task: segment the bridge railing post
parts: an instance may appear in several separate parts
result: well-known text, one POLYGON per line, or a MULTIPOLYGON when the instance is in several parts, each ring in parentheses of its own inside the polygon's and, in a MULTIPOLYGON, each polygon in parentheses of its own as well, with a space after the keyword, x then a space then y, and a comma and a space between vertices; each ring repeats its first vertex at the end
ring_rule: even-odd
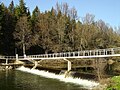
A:
POLYGON ((24 54, 24 58, 26 58, 26 54, 24 54))
POLYGON ((48 59, 48 54, 46 56, 48 59))
POLYGON ((8 69, 7 63, 8 65, 8 59, 6 59, 6 69, 8 69))
POLYGON ((64 53, 64 57, 66 57, 66 53, 64 53))
POLYGON ((93 50, 93 56, 95 56, 95 50, 93 50))
POLYGON ((54 54, 52 54, 53 59, 54 58, 54 54))
POLYGON ((100 49, 98 54, 101 55, 101 51, 100 49))
POLYGON ((87 56, 90 56, 90 51, 87 51, 87 56))
POLYGON ((80 56, 80 52, 78 50, 78 56, 80 56))
POLYGON ((8 59, 6 59, 6 64, 8 64, 8 59))
POLYGON ((85 51, 81 52, 83 53, 83 56, 85 56, 85 51))
POLYGON ((94 55, 98 55, 98 50, 94 51, 97 53, 94 55))
POLYGON ((114 52, 113 47, 111 50, 111 53, 113 56, 114 52))
POLYGON ((18 61, 18 54, 16 54, 16 61, 18 61))
POLYGON ((106 55, 106 50, 104 48, 103 53, 104 51, 104 55, 106 55))
POLYGON ((73 58, 75 56, 75 52, 73 52, 73 58))
POLYGON ((90 49, 89 56, 91 56, 91 51, 90 49))
POLYGON ((105 54, 105 55, 109 54, 107 53, 108 51, 106 49, 105 54))

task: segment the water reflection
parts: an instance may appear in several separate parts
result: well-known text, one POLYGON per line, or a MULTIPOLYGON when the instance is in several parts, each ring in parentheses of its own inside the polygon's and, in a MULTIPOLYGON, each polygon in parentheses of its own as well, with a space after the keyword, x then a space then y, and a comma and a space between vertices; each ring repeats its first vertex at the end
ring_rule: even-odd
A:
POLYGON ((84 90, 86 89, 82 89, 81 86, 69 83, 67 83, 53 79, 45 78, 41 77, 38 75, 34 75, 32 74, 19 71, 15 71, 13 70, 11 71, 0 71, 0 90, 84 90))

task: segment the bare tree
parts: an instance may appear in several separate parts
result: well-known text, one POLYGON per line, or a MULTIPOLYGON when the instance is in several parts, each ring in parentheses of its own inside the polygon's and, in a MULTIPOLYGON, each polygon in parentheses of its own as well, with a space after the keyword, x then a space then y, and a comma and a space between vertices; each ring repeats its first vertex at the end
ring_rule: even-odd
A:
POLYGON ((28 49, 31 45, 32 41, 31 43, 31 35, 32 31, 31 33, 31 28, 27 18, 27 16, 22 16, 24 17, 20 17, 20 18, 17 22, 14 34, 12 35, 14 35, 14 39, 16 39, 17 43, 16 41, 16 45, 20 47, 21 48, 23 48, 23 55, 25 55, 25 48, 28 49))
POLYGON ((89 14, 86 14, 86 16, 82 18, 83 23, 86 24, 92 24, 94 21, 95 16, 91 14, 87 13, 89 14))

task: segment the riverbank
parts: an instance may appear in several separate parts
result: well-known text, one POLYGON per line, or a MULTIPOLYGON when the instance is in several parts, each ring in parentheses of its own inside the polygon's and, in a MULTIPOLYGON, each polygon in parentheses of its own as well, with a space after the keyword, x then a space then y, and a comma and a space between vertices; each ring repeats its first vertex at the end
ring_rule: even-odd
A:
POLYGON ((100 81, 100 85, 92 90, 120 90, 120 76, 112 76, 114 77, 104 79, 100 81))
POLYGON ((110 77, 106 90, 120 90, 120 76, 115 76, 111 78, 110 77))

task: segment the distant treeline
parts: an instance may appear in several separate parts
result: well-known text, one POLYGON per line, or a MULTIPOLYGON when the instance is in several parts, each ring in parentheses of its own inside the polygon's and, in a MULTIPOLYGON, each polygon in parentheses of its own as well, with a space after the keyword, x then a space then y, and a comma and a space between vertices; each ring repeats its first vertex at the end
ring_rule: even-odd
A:
POLYGON ((0 2, 0 54, 9 55, 13 55, 16 53, 23 54, 23 50, 25 54, 25 50, 27 55, 28 54, 36 54, 45 53, 62 52, 77 51, 89 49, 98 49, 115 47, 119 47, 120 45, 120 33, 117 32, 120 30, 120 27, 115 30, 112 27, 101 20, 95 21, 95 16, 91 14, 86 14, 86 16, 80 19, 79 18, 77 14, 77 12, 75 8, 69 8, 68 4, 66 3, 61 4, 57 3, 56 2, 56 6, 51 8, 51 10, 46 10, 45 12, 41 12, 37 5, 34 10, 30 13, 29 9, 28 8, 25 4, 24 0, 20 0, 18 5, 14 6, 14 2, 12 1, 7 8, 4 4, 4 3, 0 2))

